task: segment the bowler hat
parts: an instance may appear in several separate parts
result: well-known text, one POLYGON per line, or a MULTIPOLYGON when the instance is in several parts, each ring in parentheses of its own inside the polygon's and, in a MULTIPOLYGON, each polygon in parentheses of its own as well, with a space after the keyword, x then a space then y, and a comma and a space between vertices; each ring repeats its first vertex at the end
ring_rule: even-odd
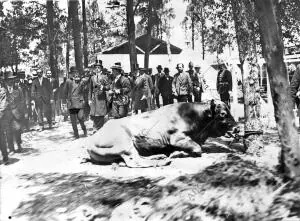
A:
POLYGON ((168 67, 166 67, 164 68, 164 72, 165 72, 169 73, 170 71, 168 67))
POLYGON ((159 65, 158 64, 157 69, 161 69, 162 71, 162 67, 163 66, 159 65))

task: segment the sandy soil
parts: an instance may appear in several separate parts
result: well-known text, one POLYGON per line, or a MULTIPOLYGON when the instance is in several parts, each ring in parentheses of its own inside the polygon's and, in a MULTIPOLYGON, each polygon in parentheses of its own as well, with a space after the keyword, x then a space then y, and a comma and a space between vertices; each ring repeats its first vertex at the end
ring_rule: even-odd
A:
MULTIPOLYGON (((283 214, 288 218, 279 220, 300 220, 300 215, 291 212, 299 198, 297 194, 292 198, 296 199, 294 204, 287 204, 278 215, 278 208, 273 205, 274 200, 288 185, 295 190, 299 187, 294 183, 283 184, 281 179, 275 171, 279 150, 277 132, 270 130, 265 135, 265 146, 253 154, 244 154, 234 148, 228 147, 228 143, 217 140, 210 140, 206 146, 206 151, 201 158, 187 158, 175 159, 168 167, 136 169, 132 169, 115 165, 100 166, 82 162, 87 155, 86 150, 80 147, 86 139, 73 140, 70 122, 59 122, 56 128, 40 132, 32 131, 23 134, 23 152, 10 155, 11 164, 1 167, 1 220, 128 220, 275 220, 283 214)), ((88 128, 91 128, 91 122, 87 122, 88 128)))

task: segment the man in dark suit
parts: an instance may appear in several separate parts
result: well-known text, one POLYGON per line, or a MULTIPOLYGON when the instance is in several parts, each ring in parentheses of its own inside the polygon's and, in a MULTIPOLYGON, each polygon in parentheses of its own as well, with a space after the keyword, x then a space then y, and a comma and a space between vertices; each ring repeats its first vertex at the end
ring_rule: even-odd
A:
POLYGON ((82 81, 77 71, 73 71, 69 73, 71 78, 67 80, 66 83, 64 91, 65 96, 67 99, 67 105, 69 110, 71 122, 74 133, 75 138, 78 139, 79 137, 77 125, 77 118, 79 122, 84 133, 84 136, 87 136, 87 131, 86 127, 84 123, 84 106, 85 102, 84 97, 84 90, 89 81, 89 78, 84 78, 82 81))
POLYGON ((112 115, 115 119, 120 118, 126 117, 128 113, 129 103, 129 94, 131 90, 131 85, 129 79, 122 75, 122 71, 121 62, 116 62, 115 65, 111 67, 112 71, 112 76, 113 74, 114 79, 111 86, 111 91, 110 89, 109 94, 113 96, 112 99, 112 115))
POLYGON ((164 75, 161 77, 159 82, 158 85, 159 90, 162 96, 163 102, 163 106, 174 103, 173 99, 172 88, 173 76, 172 78, 169 74, 169 68, 164 68, 164 75))
POLYGON ((227 104, 230 109, 230 93, 232 90, 232 76, 230 71, 225 68, 221 67, 219 73, 218 71, 217 80, 217 90, 220 95, 220 100, 227 104))
POLYGON ((54 101, 53 100, 53 90, 50 81, 46 78, 43 77, 43 74, 41 69, 37 70, 37 72, 38 77, 37 78, 33 80, 32 87, 32 98, 34 99, 35 103, 36 110, 38 115, 38 122, 40 127, 38 131, 42 131, 44 129, 43 118, 44 113, 46 115, 47 121, 49 125, 49 128, 52 128, 52 120, 51 118, 52 114, 51 105, 54 101))
POLYGON ((157 72, 154 76, 153 80, 154 88, 154 96, 156 104, 156 105, 159 109, 160 107, 159 99, 160 91, 158 87, 159 82, 160 80, 163 76, 164 75, 162 71, 163 70, 161 65, 158 65, 157 68, 157 72))

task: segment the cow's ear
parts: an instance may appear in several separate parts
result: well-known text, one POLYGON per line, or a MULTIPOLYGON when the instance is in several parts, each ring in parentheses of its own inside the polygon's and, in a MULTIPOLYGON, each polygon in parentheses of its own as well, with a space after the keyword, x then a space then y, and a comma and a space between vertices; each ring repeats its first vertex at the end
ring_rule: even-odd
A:
POLYGON ((216 104, 214 99, 212 99, 210 103, 210 109, 212 116, 214 116, 216 111, 216 104))

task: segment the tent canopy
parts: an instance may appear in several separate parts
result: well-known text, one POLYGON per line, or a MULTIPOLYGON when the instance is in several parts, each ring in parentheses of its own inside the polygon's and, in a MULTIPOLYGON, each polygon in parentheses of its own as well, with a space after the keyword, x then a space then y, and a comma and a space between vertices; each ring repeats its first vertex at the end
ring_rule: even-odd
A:
MULTIPOLYGON (((167 42, 163 41, 163 40, 152 37, 151 36, 150 54, 168 54, 167 47, 167 42)), ((130 42, 126 41, 117 46, 108 49, 102 52, 102 54, 129 54, 129 43, 130 42)), ((137 54, 144 54, 146 49, 147 37, 146 35, 143 35, 135 39, 136 46, 136 50, 137 54)), ((179 48, 171 44, 170 43, 171 54, 180 54, 182 50, 182 49, 179 48)))

